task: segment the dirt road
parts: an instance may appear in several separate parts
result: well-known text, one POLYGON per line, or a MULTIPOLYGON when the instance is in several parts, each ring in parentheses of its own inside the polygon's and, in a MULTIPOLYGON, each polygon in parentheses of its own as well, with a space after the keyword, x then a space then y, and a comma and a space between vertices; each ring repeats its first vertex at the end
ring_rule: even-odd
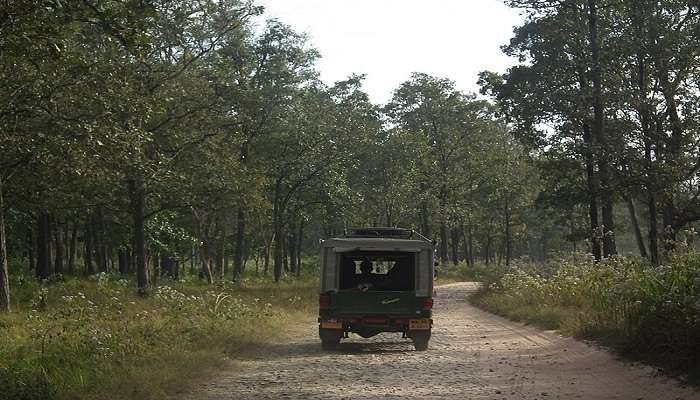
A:
POLYGON ((415 352, 410 342, 396 334, 376 337, 368 340, 355 337, 342 342, 338 353, 321 352, 314 319, 307 321, 283 343, 266 349, 264 354, 241 362, 236 368, 199 387, 187 398, 191 400, 235 399, 553 399, 646 399, 651 400, 700 399, 700 393, 680 386, 677 382, 658 376, 653 368, 628 365, 616 360, 608 353, 572 339, 513 323, 468 305, 466 298, 477 287, 473 284, 459 283, 437 288, 435 311, 435 326, 429 352, 415 352))

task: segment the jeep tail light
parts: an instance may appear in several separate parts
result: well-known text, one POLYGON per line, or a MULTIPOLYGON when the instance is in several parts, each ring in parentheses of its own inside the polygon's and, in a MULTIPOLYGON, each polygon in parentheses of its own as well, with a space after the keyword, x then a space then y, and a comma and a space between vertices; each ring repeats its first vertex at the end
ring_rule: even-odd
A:
POLYGON ((431 298, 428 298, 424 299, 422 307, 423 310, 431 310, 433 307, 433 299, 431 298))
POLYGON ((319 308, 322 309, 329 309, 330 307, 330 296, 326 294, 321 294, 319 297, 319 308))

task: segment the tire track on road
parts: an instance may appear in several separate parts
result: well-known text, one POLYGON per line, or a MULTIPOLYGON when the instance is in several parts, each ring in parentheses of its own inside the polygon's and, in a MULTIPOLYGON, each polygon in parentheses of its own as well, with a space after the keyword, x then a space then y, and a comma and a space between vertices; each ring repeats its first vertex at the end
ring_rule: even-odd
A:
POLYGON ((261 348, 259 354, 246 360, 236 361, 236 368, 223 372, 207 383, 200 385, 184 398, 188 400, 258 399, 464 399, 533 400, 537 399, 632 400, 700 400, 700 394, 671 379, 659 377, 653 368, 626 364, 617 360, 606 351, 575 340, 512 322, 473 307, 466 300, 479 286, 473 283, 458 283, 438 287, 436 297, 435 326, 429 352, 415 352, 411 342, 397 334, 384 334, 371 339, 352 337, 342 342, 337 352, 321 352, 316 326, 312 319, 294 328, 285 342, 261 348))

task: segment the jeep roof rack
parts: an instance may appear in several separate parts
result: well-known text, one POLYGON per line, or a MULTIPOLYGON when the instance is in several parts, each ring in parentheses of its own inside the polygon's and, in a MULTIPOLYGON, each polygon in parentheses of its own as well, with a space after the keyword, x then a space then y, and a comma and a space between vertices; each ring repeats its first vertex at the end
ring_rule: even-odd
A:
POLYGON ((422 240, 429 241, 426 237, 411 229, 391 227, 369 227, 367 228, 353 228, 343 237, 348 238, 381 238, 404 239, 412 239, 415 237, 422 240))

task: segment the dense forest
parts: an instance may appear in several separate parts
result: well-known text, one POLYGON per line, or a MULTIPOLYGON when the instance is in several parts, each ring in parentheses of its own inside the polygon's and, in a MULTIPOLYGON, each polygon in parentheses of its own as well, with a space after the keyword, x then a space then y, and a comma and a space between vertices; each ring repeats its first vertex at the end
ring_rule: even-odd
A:
POLYGON ((700 8, 697 1, 581 0, 507 0, 528 15, 504 50, 520 62, 504 74, 485 72, 480 76, 481 95, 462 93, 451 80, 416 72, 396 89, 387 105, 373 104, 362 88, 363 76, 355 75, 329 86, 321 81, 314 63, 320 56, 305 35, 276 20, 263 21, 264 9, 251 2, 235 0, 145 0, 4 1, 0 19, 0 309, 10 309, 10 275, 29 273, 40 280, 112 272, 134 277, 139 292, 146 295, 157 280, 194 273, 207 282, 239 279, 246 269, 280 278, 301 273, 304 255, 316 253, 318 240, 360 225, 409 227, 437 240, 441 263, 510 264, 514 258, 544 260, 559 251, 583 251, 598 260, 620 253, 641 255, 656 265, 675 249, 692 244, 700 213, 700 8))
MULTIPOLYGON (((591 358, 591 349, 570 352, 572 340, 515 325, 468 305, 566 335, 595 340, 622 355, 655 364, 654 372, 700 377, 700 262, 697 233, 700 223, 700 1, 691 0, 504 0, 524 17, 502 49, 514 64, 505 71, 484 71, 473 78, 479 93, 469 93, 449 77, 417 72, 399 79, 385 105, 371 101, 363 74, 332 83, 321 80, 320 57, 308 35, 270 17, 255 0, 0 0, 0 399, 177 399, 197 381, 212 381, 224 371, 236 376, 214 384, 223 397, 237 396, 231 384, 244 384, 253 398, 268 389, 285 398, 307 398, 332 386, 338 397, 354 397, 348 385, 366 395, 396 397, 398 386, 411 396, 470 397, 468 390, 482 390, 476 397, 519 395, 596 398, 617 381, 654 396, 640 369, 608 368, 611 357, 591 358), (349 344, 341 358, 316 352, 324 295, 318 296, 319 241, 367 226, 408 227, 435 241, 439 263, 437 284, 451 283, 422 301, 425 327, 438 326, 434 357, 403 357, 402 343, 349 344), (248 356, 263 363, 227 371, 248 356), (592 380, 593 395, 571 395, 592 380), (370 373, 390 380, 354 382, 370 373)), ((444 37, 456 52, 468 52, 475 37, 444 37)), ((447 2, 422 2, 419 7, 448 7, 447 2)))

